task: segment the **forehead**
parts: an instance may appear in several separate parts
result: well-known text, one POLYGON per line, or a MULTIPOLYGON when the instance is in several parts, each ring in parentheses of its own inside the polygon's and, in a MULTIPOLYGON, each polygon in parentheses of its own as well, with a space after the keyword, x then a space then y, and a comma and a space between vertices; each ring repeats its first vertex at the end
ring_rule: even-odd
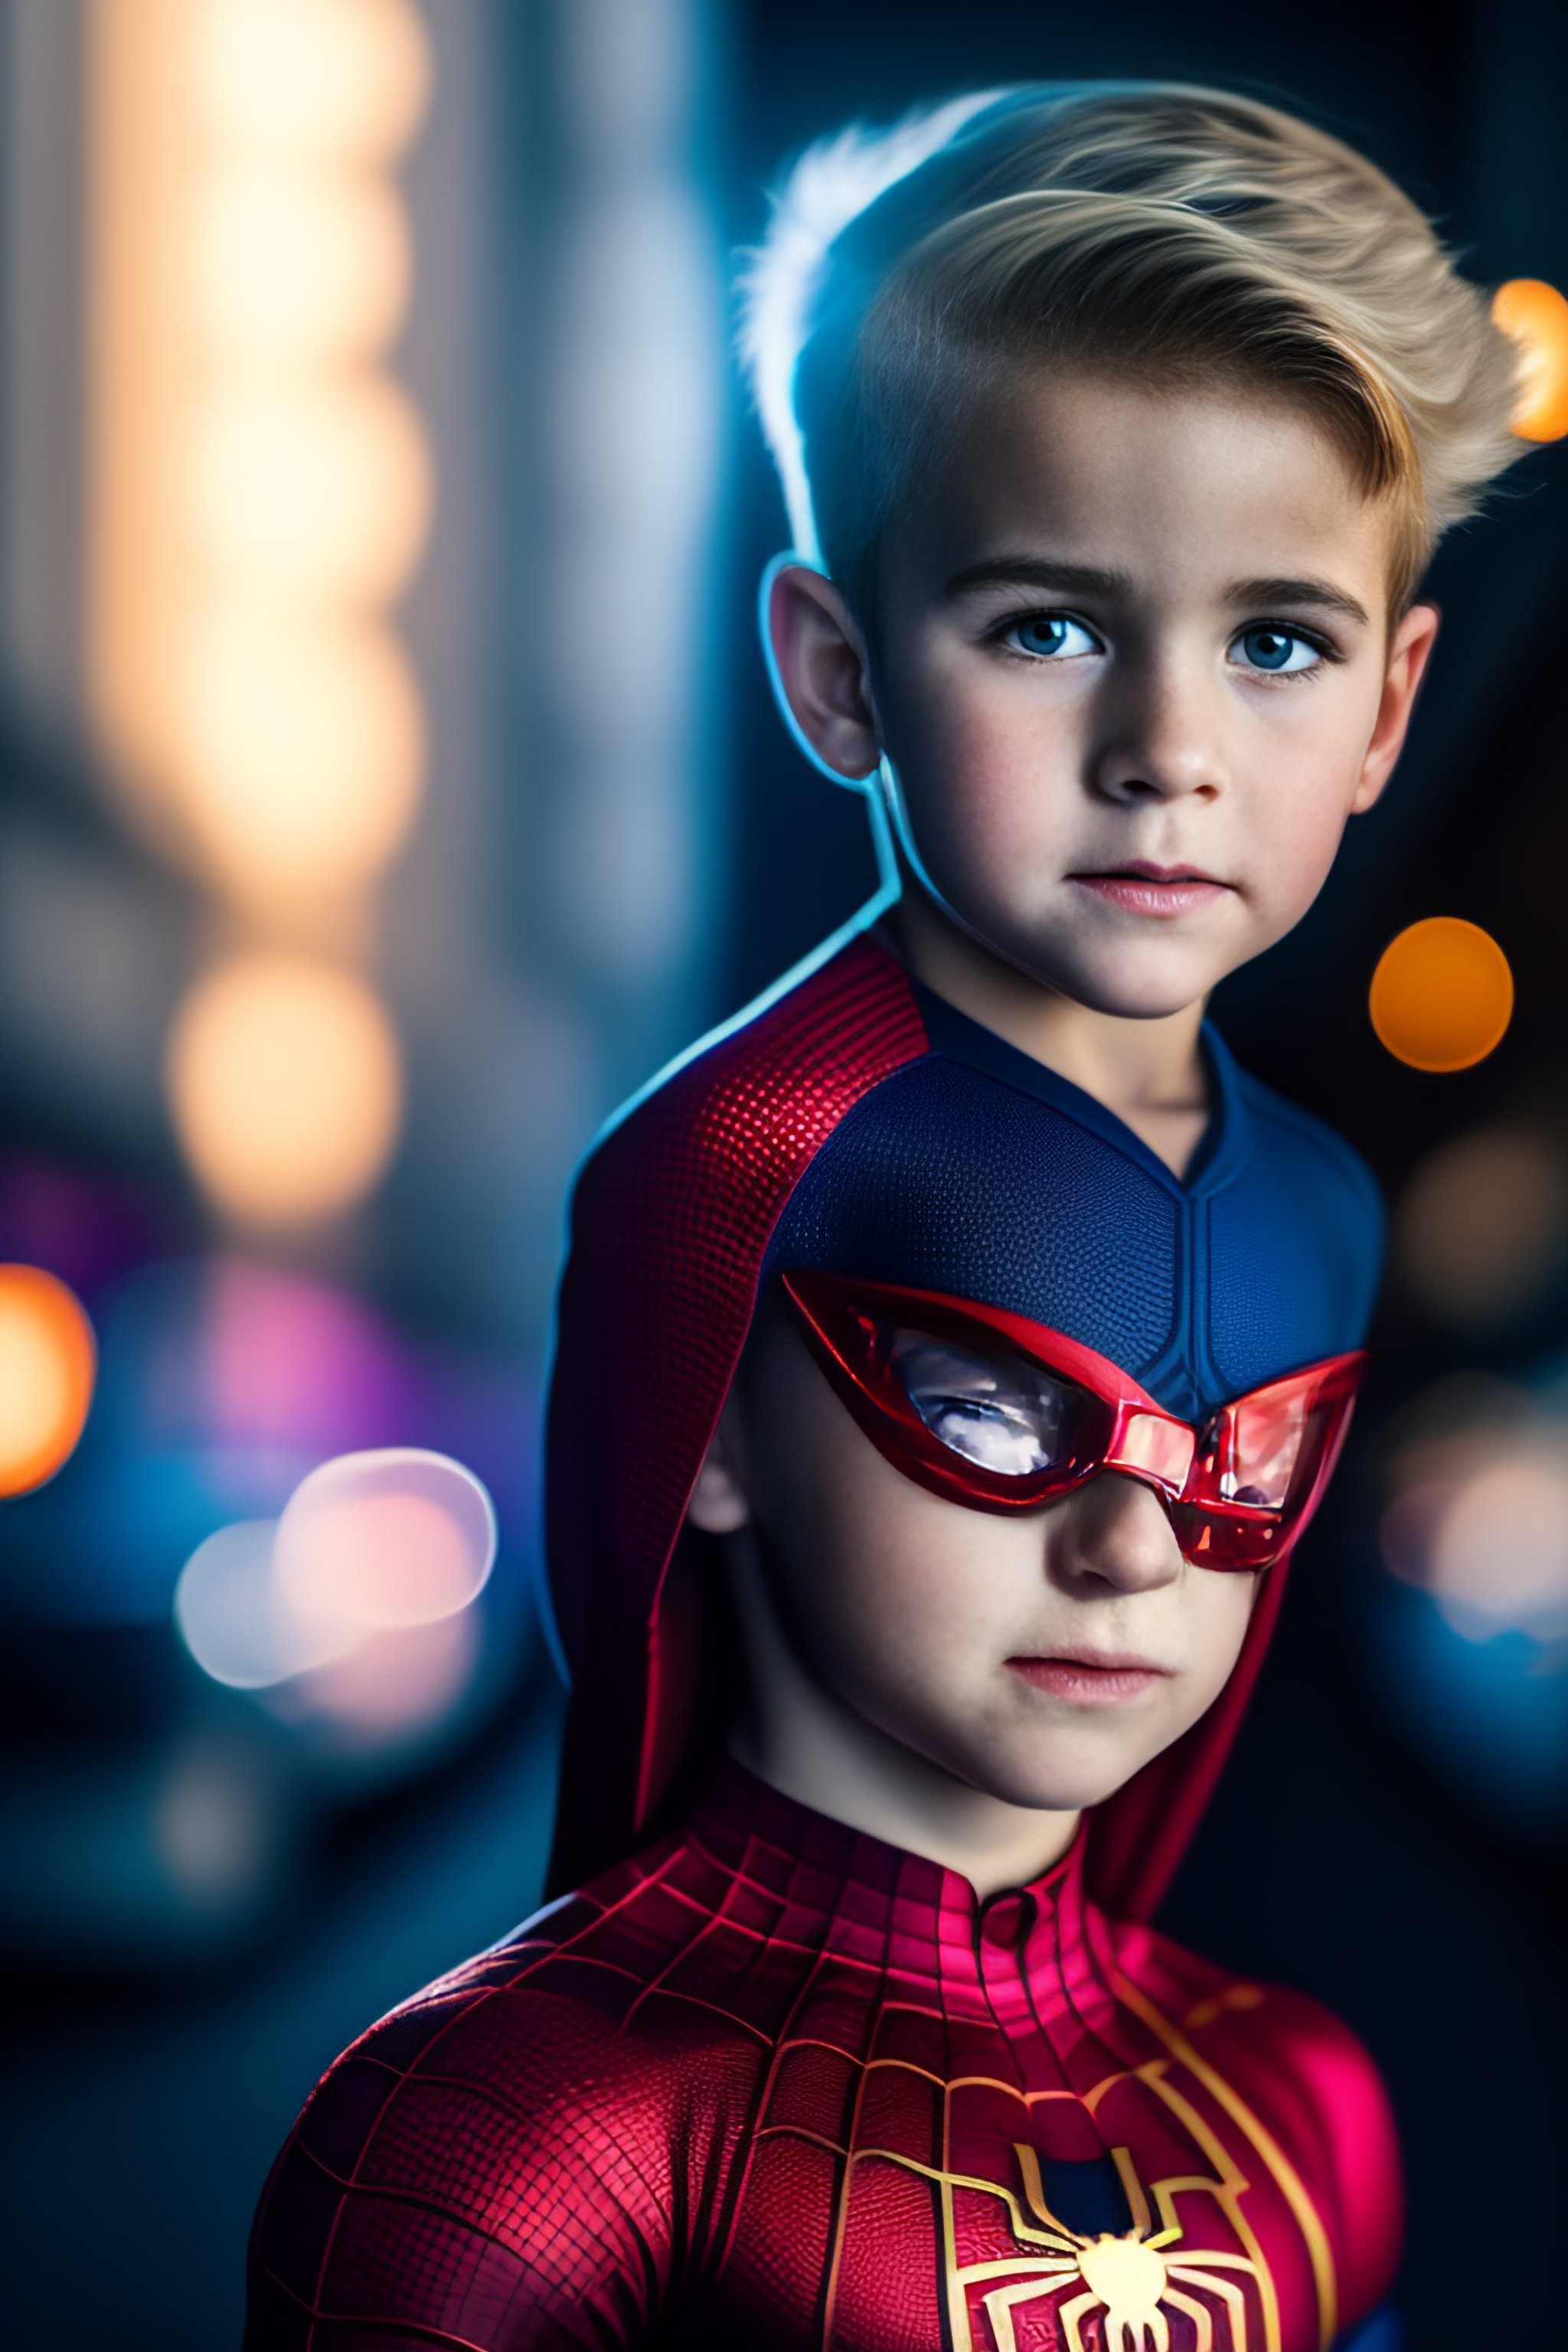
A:
POLYGON ((1236 578, 1330 577, 1371 604, 1381 597, 1391 550, 1387 509, 1363 493, 1337 444, 1304 407, 1245 386, 1163 388, 1041 366, 1000 370, 967 394, 921 470, 916 493, 886 542, 886 585, 932 593, 959 572, 986 559, 1047 552, 1062 561, 1114 569, 1152 595, 1216 600, 1236 578))

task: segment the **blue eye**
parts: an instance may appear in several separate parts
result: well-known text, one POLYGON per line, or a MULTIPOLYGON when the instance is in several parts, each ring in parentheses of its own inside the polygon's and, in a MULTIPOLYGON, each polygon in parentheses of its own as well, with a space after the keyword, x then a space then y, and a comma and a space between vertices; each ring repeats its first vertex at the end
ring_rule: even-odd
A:
POLYGON ((1037 657, 1072 657, 1102 650, 1097 640, 1084 625, 1065 615, 1035 614, 1012 622, 1004 632, 1003 642, 1023 653, 1037 657))
POLYGON ((1278 674, 1304 671, 1319 665, 1324 658, 1321 646, 1304 636, 1279 627, 1262 625, 1247 630, 1236 643, 1246 665, 1265 672, 1278 674))

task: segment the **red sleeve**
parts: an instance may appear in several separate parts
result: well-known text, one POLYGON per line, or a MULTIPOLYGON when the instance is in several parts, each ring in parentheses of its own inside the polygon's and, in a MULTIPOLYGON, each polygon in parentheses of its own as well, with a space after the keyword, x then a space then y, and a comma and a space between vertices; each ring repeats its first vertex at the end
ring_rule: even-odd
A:
POLYGON ((1321 2003, 1283 1987, 1240 1984, 1188 2014, 1192 2039, 1291 2157, 1302 2188, 1320 2221, 1332 2258, 1339 2328, 1352 2330, 1376 2310, 1388 2292, 1401 2252, 1404 2213, 1402 2168, 1395 2126, 1386 2091, 1372 2058, 1353 2033, 1321 2003))
POLYGON ((1391 2286, 1401 2250, 1404 2222, 1403 2173, 1395 2124, 1388 2095, 1373 2061, 1355 2035, 1327 2010, 1304 1996, 1270 1988, 1268 2003, 1285 2044, 1281 2072, 1284 2081, 1300 2086, 1303 2134, 1313 2117, 1320 2155, 1310 2187, 1321 2211, 1335 2254, 1342 2326, 1355 2325, 1377 2309, 1391 2286))
POLYGON ((468 1986, 429 1998, 384 2021, 335 2064, 305 2108, 265 2189, 251 2242, 247 2352, 398 2352, 416 2345, 523 2352, 523 2347, 616 2347, 640 2340, 652 2326, 671 2271, 674 2134, 658 2111, 658 2085, 603 2012, 558 1995, 468 1986))

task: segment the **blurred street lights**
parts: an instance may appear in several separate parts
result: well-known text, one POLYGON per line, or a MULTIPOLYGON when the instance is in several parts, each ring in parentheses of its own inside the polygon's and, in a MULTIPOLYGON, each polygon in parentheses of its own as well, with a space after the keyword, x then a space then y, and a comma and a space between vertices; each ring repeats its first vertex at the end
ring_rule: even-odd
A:
POLYGON ((174 1128, 195 1177, 226 1218, 251 1227, 307 1223, 349 1207, 378 1180, 395 1143, 402 1095, 397 1037, 363 971, 374 961, 374 885, 405 841, 420 803, 426 734, 422 697, 395 617, 430 531, 434 474, 423 421, 388 362, 411 298, 413 242, 396 172, 428 104, 432 65, 423 18, 410 0, 97 0, 92 14, 89 675, 94 721, 167 845, 198 873, 217 905, 212 957, 174 1019, 166 1066, 174 1128))

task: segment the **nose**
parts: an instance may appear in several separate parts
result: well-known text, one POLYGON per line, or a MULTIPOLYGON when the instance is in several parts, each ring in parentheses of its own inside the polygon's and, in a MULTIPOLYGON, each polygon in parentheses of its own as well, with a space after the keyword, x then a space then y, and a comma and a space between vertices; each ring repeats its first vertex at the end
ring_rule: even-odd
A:
POLYGON ((1171 1521, 1155 1490, 1140 1479, 1105 1470, 1058 1507, 1047 1518, 1058 1522, 1048 1535, 1050 1568, 1073 1581, 1095 1583, 1119 1592, 1148 1591, 1170 1584, 1181 1575, 1183 1562, 1171 1521))
POLYGON ((1223 710, 1198 663, 1183 661, 1174 653, 1122 667, 1113 682, 1103 733, 1092 760, 1091 782, 1097 793, 1121 805, 1176 800, 1189 795, 1210 801, 1223 793, 1228 778, 1222 740, 1223 710))

